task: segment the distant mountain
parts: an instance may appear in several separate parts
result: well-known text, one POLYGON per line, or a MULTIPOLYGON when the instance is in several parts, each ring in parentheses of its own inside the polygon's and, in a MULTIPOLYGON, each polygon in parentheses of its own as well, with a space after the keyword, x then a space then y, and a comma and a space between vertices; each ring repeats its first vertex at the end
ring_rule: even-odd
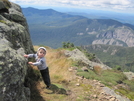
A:
POLYGON ((60 26, 61 24, 61 26, 65 25, 72 24, 73 21, 81 19, 82 19, 86 18, 82 16, 72 15, 64 13, 58 12, 52 9, 41 10, 29 7, 30 8, 24 8, 22 9, 24 14, 26 17, 29 24, 42 24, 48 26, 58 26, 56 25, 60 26), (60 24, 59 22, 60 20, 60 24), (65 21, 66 20, 68 21, 65 21))
POLYGON ((81 16, 76 15, 72 15, 55 11, 55 10, 50 9, 42 10, 31 8, 22 8, 23 12, 28 22, 32 40, 34 45, 39 45, 44 44, 50 46, 54 48, 57 48, 62 46, 62 42, 66 42, 68 41, 73 43, 78 46, 82 45, 97 44, 106 44, 113 45, 126 46, 130 47, 134 46, 134 26, 129 24, 124 24, 115 20, 109 19, 91 19, 81 16))
POLYGON ((133 21, 134 15, 134 14, 123 13, 111 12, 106 11, 108 12, 106 12, 93 10, 89 10, 89 11, 84 13, 74 12, 66 12, 67 14, 76 15, 80 15, 86 17, 90 19, 111 19, 116 20, 125 24, 126 23, 128 23, 134 25, 134 19, 133 21))

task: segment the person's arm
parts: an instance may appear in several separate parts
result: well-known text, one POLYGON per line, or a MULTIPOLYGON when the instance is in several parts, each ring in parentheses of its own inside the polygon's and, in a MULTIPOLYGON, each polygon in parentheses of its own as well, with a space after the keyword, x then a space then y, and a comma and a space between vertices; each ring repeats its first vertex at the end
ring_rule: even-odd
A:
POLYGON ((24 55, 25 58, 28 58, 28 55, 24 55))
POLYGON ((43 63, 43 61, 41 60, 37 62, 29 62, 29 64, 36 66, 42 65, 43 63))
POLYGON ((29 54, 27 55, 28 54, 24 55, 24 57, 29 58, 30 58, 34 57, 35 59, 36 55, 37 54, 29 54))
MULTIPOLYGON (((28 54, 24 55, 24 57, 29 58, 29 57, 33 57, 36 58, 36 54, 29 54, 27 55, 28 54)), ((28 62, 28 64, 33 65, 33 62, 28 62)))

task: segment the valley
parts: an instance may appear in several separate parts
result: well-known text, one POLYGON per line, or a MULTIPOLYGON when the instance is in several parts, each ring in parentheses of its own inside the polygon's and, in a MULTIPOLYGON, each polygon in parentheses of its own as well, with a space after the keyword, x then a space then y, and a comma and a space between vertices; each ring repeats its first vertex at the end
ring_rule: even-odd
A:
POLYGON ((72 15, 65 13, 58 12, 52 9, 41 10, 33 8, 22 8, 23 12, 26 18, 28 23, 32 41, 34 45, 39 45, 44 44, 53 48, 58 48, 62 46, 62 42, 71 42, 75 44, 77 46, 83 45, 98 44, 104 44, 121 46, 132 47, 134 46, 134 26, 130 24, 126 23, 122 23, 116 20, 110 19, 90 19, 86 17, 79 15, 72 15))

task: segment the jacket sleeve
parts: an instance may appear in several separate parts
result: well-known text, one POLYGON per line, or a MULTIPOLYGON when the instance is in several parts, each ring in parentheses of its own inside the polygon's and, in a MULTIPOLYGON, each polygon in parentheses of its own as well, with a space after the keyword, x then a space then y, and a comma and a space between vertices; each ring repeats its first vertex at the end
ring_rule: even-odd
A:
POLYGON ((43 64, 43 61, 41 60, 37 62, 32 63, 34 64, 32 65, 38 66, 43 64))
POLYGON ((28 54, 28 58, 36 58, 36 54, 28 54))

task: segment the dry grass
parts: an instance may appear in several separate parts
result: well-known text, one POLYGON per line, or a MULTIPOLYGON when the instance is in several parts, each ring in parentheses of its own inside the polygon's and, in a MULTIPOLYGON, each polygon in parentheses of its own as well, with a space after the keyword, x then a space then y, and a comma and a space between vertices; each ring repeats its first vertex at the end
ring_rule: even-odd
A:
MULTIPOLYGON (((72 76, 71 75, 72 73, 68 71, 68 68, 71 67, 72 63, 72 61, 67 59, 64 54, 64 50, 52 49, 48 47, 44 47, 47 49, 47 53, 45 57, 46 57, 46 61, 48 65, 50 71, 50 75, 52 80, 52 82, 67 81, 70 79, 71 79, 72 76)), ((34 48, 36 51, 39 47, 40 46, 34 46, 34 48)))
MULTIPOLYGON (((73 73, 68 71, 69 66, 70 68, 72 64, 72 61, 67 59, 65 55, 64 54, 64 50, 52 49, 48 47, 44 47, 47 49, 47 53, 45 57, 46 59, 47 64, 49 68, 50 75, 51 81, 52 84, 56 84, 67 85, 70 79, 72 79, 73 74, 71 74, 73 73)), ((56 101, 60 101, 62 98, 62 100, 64 99, 65 100, 67 96, 62 94, 52 93, 53 92, 45 89, 45 85, 43 81, 42 81, 38 83, 37 87, 42 97, 47 101, 53 101, 53 98, 56 101)), ((38 46, 34 46, 35 51, 40 47, 38 46)), ((34 67, 32 68, 37 69, 37 67, 34 67)))
MULTIPOLYGON (((51 82, 54 88, 55 89, 47 90, 45 89, 45 85, 43 81, 42 81, 37 84, 37 88, 40 93, 41 96, 39 100, 37 101, 85 101, 83 100, 88 101, 90 98, 86 98, 87 96, 90 97, 91 94, 93 93, 97 94, 98 91, 95 91, 96 88, 92 88, 92 87, 89 82, 84 79, 84 84, 80 82, 78 82, 78 79, 75 73, 76 72, 69 72, 69 67, 72 67, 73 62, 72 61, 67 59, 67 58, 64 54, 64 50, 60 49, 52 49, 48 47, 44 47, 47 49, 46 60, 49 68, 50 74, 51 82), (63 92, 64 90, 69 91, 67 90, 71 91, 70 94, 71 95, 62 94, 59 92, 60 88, 63 88, 63 92), (79 83, 81 85, 77 86, 75 85, 79 83)), ((94 67, 96 73, 100 74, 101 73, 101 69, 97 66, 94 67)), ((34 48, 36 51, 39 47, 38 46, 34 46, 34 48)))
POLYGON ((70 80, 71 75, 69 71, 68 73, 68 68, 71 66, 72 62, 73 61, 67 60, 67 59, 64 55, 63 51, 54 50, 56 51, 49 50, 48 54, 46 56, 48 65, 50 68, 50 74, 52 79, 53 77, 54 81, 54 82, 65 81, 67 80, 67 82, 69 78, 70 80))

